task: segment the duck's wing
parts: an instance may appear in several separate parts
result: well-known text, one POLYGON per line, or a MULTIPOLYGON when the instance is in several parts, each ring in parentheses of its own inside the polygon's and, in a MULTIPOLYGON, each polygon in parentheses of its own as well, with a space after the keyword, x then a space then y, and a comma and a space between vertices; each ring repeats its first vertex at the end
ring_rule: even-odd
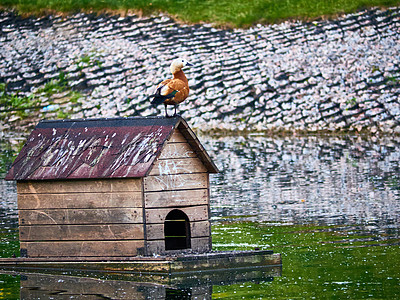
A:
POLYGON ((180 103, 186 99, 189 93, 189 88, 186 83, 179 79, 167 79, 162 82, 157 86, 155 94, 150 96, 154 98, 151 103, 154 107, 162 103, 173 105, 180 103))
POLYGON ((173 97, 177 93, 169 90, 171 89, 168 87, 168 83, 172 80, 170 79, 168 79, 161 82, 161 83, 157 85, 156 90, 154 94, 149 96, 149 98, 153 98, 153 101, 152 99, 151 104, 155 107, 160 104, 163 103, 164 103, 165 100, 173 97))
POLYGON ((169 95, 171 95, 175 92, 174 96, 167 99, 165 101, 166 104, 178 104, 185 100, 188 97, 189 93, 189 89, 188 84, 183 81, 179 79, 172 79, 171 81, 166 84, 165 92, 169 95))

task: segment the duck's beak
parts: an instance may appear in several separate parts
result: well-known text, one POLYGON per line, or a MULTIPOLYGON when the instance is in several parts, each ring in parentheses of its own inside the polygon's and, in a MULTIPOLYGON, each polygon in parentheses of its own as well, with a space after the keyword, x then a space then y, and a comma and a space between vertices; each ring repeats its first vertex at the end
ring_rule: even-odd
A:
POLYGON ((192 64, 188 62, 187 61, 186 66, 190 66, 190 67, 194 65, 192 64))

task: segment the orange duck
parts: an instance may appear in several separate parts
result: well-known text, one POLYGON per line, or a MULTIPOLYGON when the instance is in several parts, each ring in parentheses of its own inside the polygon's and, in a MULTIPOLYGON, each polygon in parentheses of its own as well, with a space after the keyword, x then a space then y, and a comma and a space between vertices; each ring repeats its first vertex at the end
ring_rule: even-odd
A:
POLYGON ((156 92, 149 97, 155 97, 150 103, 155 107, 162 103, 164 104, 166 117, 169 117, 167 109, 167 105, 174 105, 175 111, 173 116, 176 116, 176 112, 177 106, 187 98, 189 94, 189 90, 188 81, 182 69, 187 66, 193 66, 189 62, 181 58, 179 58, 174 60, 171 64, 170 68, 173 78, 162 81, 156 88, 156 92))

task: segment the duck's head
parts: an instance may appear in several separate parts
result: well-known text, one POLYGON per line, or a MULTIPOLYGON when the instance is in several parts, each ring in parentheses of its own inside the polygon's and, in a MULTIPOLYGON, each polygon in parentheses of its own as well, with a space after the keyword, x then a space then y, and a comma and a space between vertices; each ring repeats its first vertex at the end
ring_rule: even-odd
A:
POLYGON ((176 58, 171 64, 170 69, 172 74, 174 74, 178 72, 184 68, 184 67, 189 66, 193 66, 188 61, 182 58, 176 58))

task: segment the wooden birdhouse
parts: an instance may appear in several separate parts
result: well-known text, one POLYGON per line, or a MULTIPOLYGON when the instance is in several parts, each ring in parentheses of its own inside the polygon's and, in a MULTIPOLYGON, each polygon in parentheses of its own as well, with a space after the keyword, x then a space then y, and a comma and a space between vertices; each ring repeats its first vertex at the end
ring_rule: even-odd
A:
POLYGON ((7 174, 6 179, 17 181, 21 255, 29 257, 121 257, 160 255, 188 252, 201 253, 211 251, 209 174, 219 172, 193 132, 182 118, 158 118, 123 118, 41 121, 33 131, 7 174))

